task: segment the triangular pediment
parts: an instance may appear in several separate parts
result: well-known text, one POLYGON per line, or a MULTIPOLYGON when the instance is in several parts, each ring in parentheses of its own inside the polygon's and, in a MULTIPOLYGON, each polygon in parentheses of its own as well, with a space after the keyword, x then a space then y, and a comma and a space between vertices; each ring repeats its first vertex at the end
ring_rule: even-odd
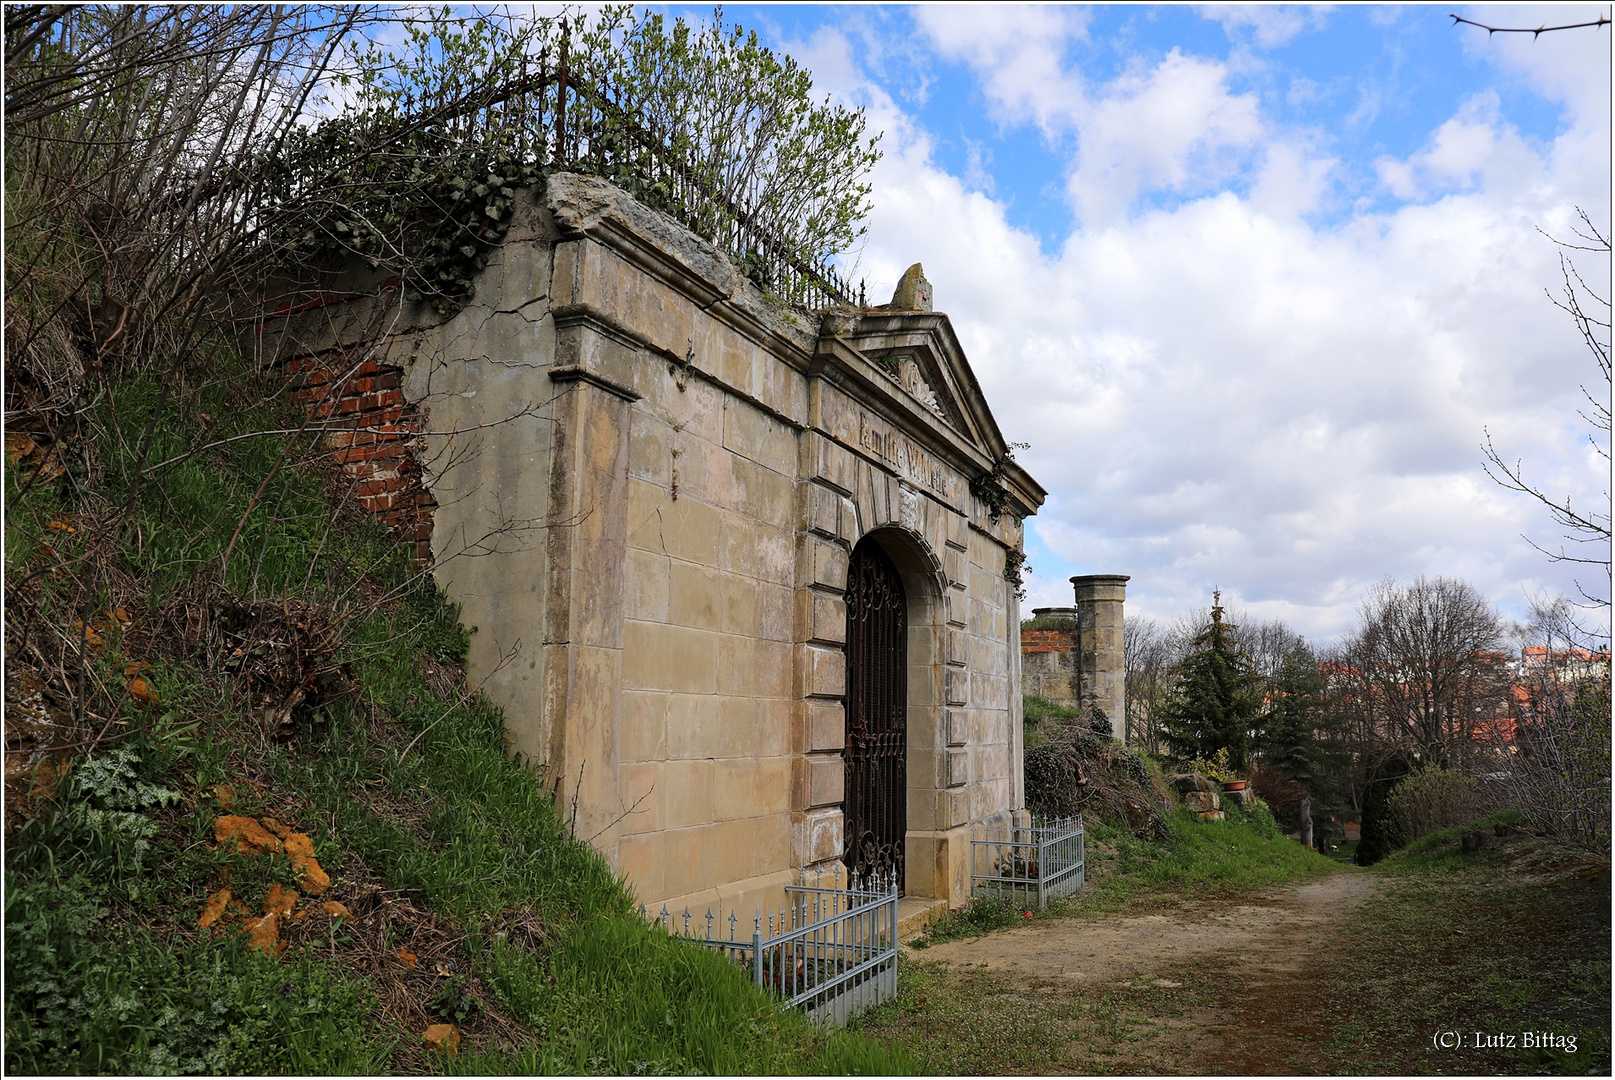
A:
POLYGON ((1014 462, 947 316, 941 312, 869 309, 826 314, 821 325, 816 362, 837 371, 837 380, 891 420, 898 422, 932 451, 945 455, 968 479, 994 474, 1007 484, 1018 514, 1034 513, 1047 493, 1014 462))
POLYGON ((931 312, 893 312, 877 310, 827 318, 825 331, 842 345, 858 354, 900 391, 899 398, 906 405, 935 417, 965 440, 993 458, 1003 453, 1003 442, 946 314, 931 312))

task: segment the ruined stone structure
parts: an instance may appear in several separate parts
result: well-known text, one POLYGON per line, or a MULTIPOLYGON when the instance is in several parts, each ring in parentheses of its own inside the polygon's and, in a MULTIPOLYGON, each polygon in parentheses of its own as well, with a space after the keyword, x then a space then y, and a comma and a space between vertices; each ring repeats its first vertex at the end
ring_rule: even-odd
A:
POLYGON ((1021 633, 1022 691, 1075 709, 1098 705, 1110 720, 1116 738, 1126 741, 1125 704, 1125 671, 1123 647, 1124 606, 1127 575, 1084 575, 1071 578, 1077 603, 1072 607, 1034 609, 1034 623, 1021 633))
POLYGON ((265 360, 338 388, 355 371, 398 372, 408 416, 343 435, 346 449, 380 440, 389 446, 373 483, 393 482, 390 454, 406 444, 418 467, 437 578, 474 628, 467 676, 505 710, 510 748, 541 766, 563 809, 649 905, 775 904, 792 868, 845 859, 861 865, 901 865, 908 896, 964 903, 971 823, 1005 822, 1022 808, 1019 610, 1005 562, 1046 493, 1011 460, 947 316, 930 310, 930 286, 916 268, 891 306, 813 316, 771 303, 714 247, 596 178, 560 174, 520 216, 464 309, 445 319, 386 285, 297 292, 257 328, 265 360), (982 499, 997 466, 1001 513, 982 499))

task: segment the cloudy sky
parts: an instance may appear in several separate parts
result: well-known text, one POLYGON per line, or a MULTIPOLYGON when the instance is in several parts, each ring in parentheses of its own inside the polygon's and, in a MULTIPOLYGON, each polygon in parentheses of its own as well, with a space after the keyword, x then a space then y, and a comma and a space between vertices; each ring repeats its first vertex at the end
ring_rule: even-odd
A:
MULTIPOLYGON (((1051 494, 1028 528, 1030 606, 1069 604, 1072 573, 1130 573, 1129 613, 1171 618, 1208 603, 1213 586, 1252 614, 1285 621, 1321 643, 1349 628, 1364 587, 1386 576, 1461 575, 1515 616, 1530 592, 1574 592, 1571 569, 1549 564, 1521 535, 1554 546, 1559 538, 1545 510, 1492 484, 1481 470, 1484 432, 1547 490, 1590 506, 1604 499, 1609 470, 1588 448, 1577 385, 1602 383, 1572 324, 1543 293, 1559 283, 1558 249, 1538 230, 1569 238, 1578 205, 1607 233, 1610 219, 1610 29, 1496 36, 1451 22, 1447 8, 729 6, 724 13, 811 68, 819 89, 865 109, 883 138, 866 243, 847 258, 876 294, 919 260, 955 326, 1007 438, 1032 444, 1019 457, 1051 494)), ((1467 15, 1496 26, 1595 20, 1607 7, 1472 8, 1467 15)), ((1586 255, 1580 269, 1608 296, 1609 262, 1586 255)))

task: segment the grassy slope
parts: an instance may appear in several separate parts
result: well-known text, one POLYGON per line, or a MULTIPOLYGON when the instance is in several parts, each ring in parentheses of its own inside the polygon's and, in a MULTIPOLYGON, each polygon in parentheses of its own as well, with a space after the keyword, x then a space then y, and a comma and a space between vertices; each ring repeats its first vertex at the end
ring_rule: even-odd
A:
MULTIPOLYGON (((141 495, 133 518, 83 563, 131 462, 125 437, 150 414, 154 381, 109 385, 82 438, 95 469, 40 487, 8 467, 7 570, 13 580, 64 560, 68 568, 34 578, 7 611, 13 657, 24 630, 57 645, 56 699, 73 698, 72 619, 121 605, 129 627, 110 627, 82 672, 112 689, 99 707, 118 710, 88 759, 71 750, 52 758, 73 770, 53 793, 12 806, 6 855, 6 1066, 9 1071, 370 1073, 403 1070, 598 1072, 906 1072, 906 1056, 854 1035, 827 1035, 775 1006, 717 954, 675 941, 637 919, 629 892, 588 847, 570 838, 537 773, 505 756, 500 714, 478 699, 463 703, 457 662, 466 644, 452 612, 425 582, 412 582, 402 551, 369 522, 333 511, 326 480, 304 445, 279 468, 283 439, 246 439, 171 469, 141 495), (184 640, 185 615, 227 606, 247 595, 312 602, 311 617, 338 620, 343 691, 282 733, 266 733, 230 680, 184 640), (212 840, 220 783, 235 789, 235 813, 268 814, 307 833, 355 919, 301 922, 279 960, 245 948, 238 934, 203 934, 194 924, 209 895, 225 883, 255 912, 271 886, 296 883, 283 860, 218 851, 212 840), (423 1024, 459 1018, 466 1042, 448 1063, 421 1047, 423 1024), (127 662, 143 662, 159 702, 144 705, 119 691, 127 662), (219 556, 244 521, 224 584, 215 584, 219 556)), ((190 387, 148 461, 183 451, 188 425, 210 422, 216 435, 279 426, 275 390, 240 373, 190 387), (243 408, 255 389, 268 404, 243 408)))

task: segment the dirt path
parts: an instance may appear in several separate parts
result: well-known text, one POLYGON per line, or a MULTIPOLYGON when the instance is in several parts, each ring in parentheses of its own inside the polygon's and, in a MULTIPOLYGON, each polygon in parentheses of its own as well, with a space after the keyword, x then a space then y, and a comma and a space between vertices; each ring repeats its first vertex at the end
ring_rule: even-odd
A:
POLYGON ((977 938, 937 944, 921 953, 926 962, 940 961, 952 969, 989 973, 1039 994, 1060 994, 1062 987, 1092 992, 1106 986, 1149 986, 1195 998, 1195 1006, 1158 1011, 1128 1040, 1130 1071, 1186 1072, 1289 1073, 1312 1033, 1288 1024, 1281 1028, 1217 995, 1191 994, 1212 978, 1219 986, 1264 987, 1282 994, 1284 983, 1297 977, 1308 960, 1329 947, 1345 917, 1378 889, 1379 875, 1345 870, 1327 878, 1234 903, 1190 902, 1168 914, 1094 919, 1055 919, 977 938))

